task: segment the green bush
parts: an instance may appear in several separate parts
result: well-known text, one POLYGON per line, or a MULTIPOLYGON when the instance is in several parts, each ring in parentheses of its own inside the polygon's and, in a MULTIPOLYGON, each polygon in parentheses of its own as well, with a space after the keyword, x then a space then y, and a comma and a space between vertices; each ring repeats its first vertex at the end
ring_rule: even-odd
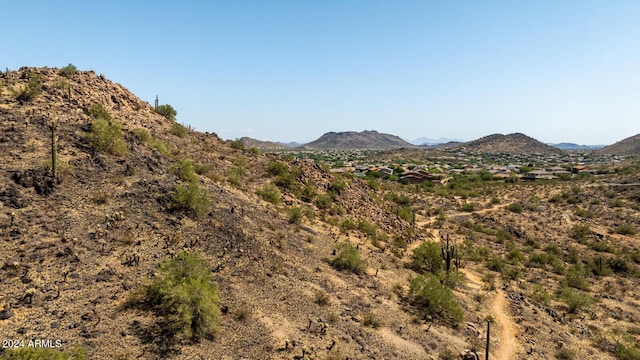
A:
POLYGON ((42 79, 41 75, 33 73, 29 73, 28 76, 28 81, 26 85, 20 85, 13 89, 13 93, 15 97, 19 102, 24 103, 29 102, 35 99, 41 94, 42 90, 42 79))
POLYGON ((358 229, 368 236, 372 237, 376 235, 377 231, 377 229, 376 225, 364 219, 360 219, 358 222, 358 229))
POLYGON ((457 322, 463 321, 463 312, 462 308, 456 300, 452 290, 442 285, 438 277, 428 273, 426 276, 420 275, 411 280, 408 297, 411 304, 419 308, 424 315, 440 317, 457 322))
POLYGON ((615 355, 618 360, 640 360, 640 350, 636 347, 630 346, 626 346, 622 344, 616 344, 615 355))
POLYGON ((322 210, 328 209, 333 205, 333 201, 332 197, 328 194, 321 194, 323 195, 319 195, 316 201, 316 206, 320 209, 324 209, 322 210))
POLYGON ((627 224, 623 224, 616 227, 615 232, 622 235, 634 235, 637 233, 636 229, 632 226, 627 224))
POLYGON ((364 273, 367 267, 366 262, 361 258, 359 253, 357 249, 351 245, 347 243, 338 243, 339 251, 336 257, 331 261, 331 265, 335 268, 339 270, 346 270, 358 274, 364 273))
POLYGON ((277 176, 282 175, 288 173, 288 166, 284 163, 275 159, 268 164, 267 169, 268 173, 273 176, 277 176))
POLYGON ((577 224, 579 225, 575 225, 572 229, 572 237, 582 243, 582 242, 586 241, 591 232, 589 225, 577 224))
POLYGON ((161 316, 165 318, 170 331, 187 339, 198 340, 206 335, 215 333, 220 316, 218 287, 212 282, 212 275, 206 263, 197 254, 181 250, 174 258, 164 261, 160 266, 161 276, 155 279, 144 290, 144 302, 151 307, 161 316))
POLYGON ((560 290, 559 295, 560 300, 564 302, 568 307, 568 313, 574 313, 581 309, 587 307, 595 301, 591 297, 586 294, 580 292, 571 288, 565 287, 560 290))
POLYGON ((156 138, 153 138, 149 140, 149 145, 154 149, 163 155, 169 158, 171 154, 166 143, 161 140, 156 138))
POLYGON ((172 165, 169 169, 170 172, 177 176, 182 180, 188 182, 195 182, 198 180, 193 163, 191 159, 182 159, 172 165))
POLYGON ((71 351, 62 351, 52 348, 28 347, 26 346, 27 340, 25 340, 25 346, 20 348, 6 349, 2 359, 11 360, 83 360, 87 358, 86 350, 84 348, 78 347, 71 351))
POLYGON ((188 129, 184 126, 178 123, 174 123, 170 129, 170 133, 180 138, 184 138, 187 134, 188 133, 188 129))
POLYGON ((171 105, 167 104, 162 104, 164 105, 159 105, 156 110, 157 113, 172 121, 176 121, 177 112, 171 105))
POLYGON ((245 145, 243 141, 240 139, 236 139, 232 141, 231 140, 230 145, 232 149, 243 150, 245 149, 245 145))
POLYGON ((93 116, 96 119, 101 119, 109 120, 111 119, 111 115, 108 111, 104 106, 104 105, 100 103, 98 103, 91 105, 87 110, 88 114, 93 116))
POLYGON ((209 211, 210 206, 209 193, 206 189, 200 189, 198 182, 189 182, 186 186, 176 185, 172 199, 172 208, 178 210, 189 211, 199 216, 209 211))
POLYGON ((522 213, 523 211, 523 206, 519 203, 512 203, 506 208, 510 211, 516 213, 522 213))
POLYGON ((68 65, 60 69, 58 72, 59 75, 69 78, 75 74, 76 74, 78 70, 77 67, 70 63, 68 65))
POLYGON ((242 186, 242 180, 246 172, 246 170, 243 166, 237 165, 235 165, 228 170, 226 175, 229 182, 233 185, 238 188, 242 186))
POLYGON ((583 268, 579 265, 572 265, 569 269, 565 277, 565 282, 567 286, 573 288, 577 289, 586 290, 589 288, 589 284, 585 278, 585 274, 583 268))
POLYGON ((468 203, 463 204, 460 209, 461 211, 470 212, 474 212, 476 209, 476 203, 472 202, 468 202, 468 203))
POLYGON ((269 183, 257 191, 257 194, 260 196, 266 201, 276 205, 282 203, 280 190, 273 184, 269 183))
POLYGON ((412 260, 410 264, 410 268, 419 273, 429 272, 435 274, 436 274, 443 269, 442 249, 436 242, 425 241, 415 249, 414 248, 412 260))
POLYGON ((306 202, 310 202, 314 199, 317 194, 316 188, 314 183, 312 180, 308 180, 306 184, 302 190, 301 197, 302 200, 306 202))
POLYGON ((86 135, 86 139, 91 146, 97 150, 116 155, 125 155, 128 151, 122 128, 122 123, 119 121, 111 119, 107 119, 100 117, 91 124, 91 131, 86 135))
POLYGON ((148 130, 144 128, 136 128, 131 130, 131 131, 136 137, 136 138, 142 142, 148 142, 151 138, 151 136, 148 130))

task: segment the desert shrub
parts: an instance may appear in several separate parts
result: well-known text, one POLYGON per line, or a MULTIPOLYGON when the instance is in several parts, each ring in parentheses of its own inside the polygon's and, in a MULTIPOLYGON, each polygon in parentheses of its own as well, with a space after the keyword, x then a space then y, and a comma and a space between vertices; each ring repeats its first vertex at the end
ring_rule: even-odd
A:
POLYGON ((151 138, 148 142, 151 148, 155 149, 157 151, 163 155, 167 157, 169 157, 171 154, 166 143, 159 139, 155 138, 151 138))
POLYGON ((177 112, 171 105, 167 104, 161 104, 163 105, 158 105, 156 112, 169 120, 174 121, 176 120, 177 112))
POLYGON ((506 208, 510 211, 516 213, 521 213, 523 212, 523 208, 522 204, 518 203, 512 203, 506 208))
POLYGON ((151 136, 148 130, 144 128, 136 128, 131 130, 135 137, 142 142, 148 142, 151 138, 151 136))
POLYGON ((404 206, 401 206, 397 208, 397 215, 401 218, 410 223, 412 223, 414 219, 414 215, 412 209, 408 207, 404 206))
POLYGON ((351 245, 347 243, 342 243, 338 245, 339 251, 336 257, 331 261, 331 265, 335 268, 339 270, 346 270, 358 274, 364 273, 367 267, 366 263, 361 257, 357 249, 351 245))
POLYGON ((539 303, 544 305, 548 305, 551 299, 551 296, 543 286, 539 284, 536 284, 531 291, 530 296, 533 300, 539 303))
POLYGON ((631 268, 630 265, 625 257, 619 256, 617 256, 612 258, 608 259, 607 263, 610 269, 616 273, 625 273, 629 272, 631 268))
POLYGON ((375 329, 376 329, 382 326, 382 323, 379 317, 372 312, 368 312, 363 316, 362 323, 364 326, 371 327, 375 329))
POLYGON ((564 281, 567 286, 573 288, 577 289, 586 290, 589 288, 589 284, 585 278, 585 273, 582 267, 578 265, 572 265, 568 270, 564 281))
POLYGON ((365 234, 372 237, 376 235, 377 231, 377 229, 376 225, 364 219, 360 219, 358 222, 358 229, 364 233, 365 234))
POLYGON ((585 218, 592 218, 595 216, 593 212, 589 210, 583 208, 579 208, 574 211, 574 213, 577 217, 578 216, 585 218))
POLYGON ((210 206, 209 193, 207 189, 200 189, 198 182, 189 182, 186 186, 176 185, 172 199, 171 208, 178 210, 189 211, 197 215, 201 215, 209 211, 210 206))
POLYGON ((323 195, 319 195, 316 201, 316 206, 320 209, 328 209, 332 206, 333 202, 332 196, 328 194, 321 194, 323 195))
POLYGON ((80 346, 71 351, 61 351, 53 348, 35 347, 27 347, 25 339, 25 347, 9 349, 6 349, 2 359, 11 360, 83 360, 87 358, 86 350, 80 346))
POLYGON ((86 135, 86 139, 90 145, 98 151, 102 151, 116 155, 125 155, 128 151, 122 128, 122 123, 117 120, 100 117, 91 124, 91 131, 86 135))
POLYGON ((188 129, 184 126, 178 123, 174 123, 170 129, 170 133, 180 138, 184 138, 187 134, 188 133, 188 129))
POLYGON ((580 242, 582 242, 586 241, 591 232, 589 225, 577 224, 579 225, 575 225, 572 229, 572 237, 580 242))
POLYGON ((609 268, 609 264, 602 256, 598 255, 587 260, 586 265, 586 269, 587 273, 596 276, 602 276, 607 275, 611 273, 611 269, 609 268))
POLYGON ((408 297, 411 304, 419 308, 424 315, 440 317, 457 322, 463 321, 463 312, 462 308, 456 300, 452 290, 441 284, 437 276, 430 274, 420 275, 411 280, 408 297))
POLYGON ((317 194, 316 187, 313 181, 312 180, 308 180, 302 190, 301 195, 301 199, 306 202, 310 202, 314 199, 317 194))
POLYGON ((302 207, 293 207, 287 209, 287 213, 289 214, 289 223, 296 224, 297 224, 301 223, 304 216, 302 207))
POLYGON ((560 290, 558 295, 560 300, 564 302, 568 307, 568 313, 574 313, 592 304, 594 301, 591 297, 572 288, 565 287, 560 290))
POLYGON ((257 191, 257 194, 263 198, 266 201, 277 205, 281 203, 281 194, 279 189, 273 184, 269 183, 257 191))
POLYGON ((555 358, 559 360, 571 360, 576 358, 576 355, 574 351, 568 348, 564 347, 561 348, 556 350, 555 354, 555 358))
POLYGON ((347 184, 344 180, 340 179, 336 179, 336 180, 332 182, 329 186, 328 190, 332 191, 337 194, 341 194, 339 193, 347 188, 347 184))
POLYGON ((636 229, 632 226, 628 224, 622 224, 617 227, 616 226, 615 232, 622 235, 629 235, 631 236, 636 234, 637 233, 636 229))
POLYGON ((108 111, 104 106, 104 105, 100 103, 97 103, 92 105, 86 110, 89 115, 91 115, 96 119, 104 119, 109 120, 111 119, 111 115, 108 111))
POLYGON ((640 360, 640 351, 637 347, 627 346, 621 344, 617 344, 615 350, 615 355, 618 360, 640 360))
POLYGON ((233 186, 238 187, 238 188, 242 186, 242 180, 246 172, 246 170, 243 166, 237 165, 235 165, 228 169, 226 173, 227 177, 227 179, 233 186))
POLYGON ((15 97, 19 102, 24 103, 29 102, 35 99, 41 94, 42 90, 42 79, 41 75, 33 73, 28 74, 28 81, 26 85, 20 85, 13 89, 13 93, 15 97))
POLYGON ((425 241, 414 250, 412 260, 410 264, 410 268, 417 272, 421 273, 428 272, 436 274, 443 269, 442 249, 440 247, 436 242, 425 241))
POLYGON ((197 175, 196 175, 193 163, 191 159, 182 159, 172 165, 169 169, 169 171, 180 178, 181 180, 189 182, 193 182, 197 181, 197 175))
POLYGON ((277 176, 288 173, 288 166, 284 163, 280 161, 276 160, 273 160, 268 164, 267 169, 268 173, 273 176, 277 176))
POLYGON ((60 69, 58 72, 59 75, 69 78, 75 74, 76 74, 78 70, 77 67, 70 63, 68 65, 60 69))
POLYGON ((512 238, 510 234, 506 230, 502 229, 498 229, 496 232, 496 242, 498 243, 502 243, 505 241, 511 240, 512 238))
POLYGON ((322 290, 319 290, 315 292, 314 297, 314 302, 319 305, 324 306, 329 304, 330 300, 330 298, 326 291, 322 290))
POLYGON ((296 178, 297 176, 296 171, 288 171, 282 174, 281 174, 275 178, 274 183, 279 187, 292 191, 297 191, 297 183, 296 178))
POLYGON ((505 260, 500 256, 499 255, 495 255, 488 259, 486 266, 489 270, 494 271, 501 273, 504 271, 506 264, 505 260))
POLYGON ((230 142, 230 144, 231 148, 234 149, 239 150, 243 150, 245 149, 245 145, 243 141, 240 139, 236 139, 230 142))
POLYGON ((357 228, 357 224, 353 219, 349 218, 345 218, 340 224, 340 228, 341 227, 343 231, 353 230, 357 228))
POLYGON ((207 335, 215 332, 220 316, 218 287, 212 282, 212 274, 204 260, 200 258, 197 254, 186 251, 180 251, 174 258, 164 261, 160 266, 161 276, 156 278, 143 290, 144 302, 153 308, 159 315, 164 316, 170 331, 187 339, 197 340, 207 335))
POLYGON ((468 202, 464 204, 460 207, 461 212, 462 211, 469 212, 472 212, 476 210, 476 203, 472 202, 468 202))

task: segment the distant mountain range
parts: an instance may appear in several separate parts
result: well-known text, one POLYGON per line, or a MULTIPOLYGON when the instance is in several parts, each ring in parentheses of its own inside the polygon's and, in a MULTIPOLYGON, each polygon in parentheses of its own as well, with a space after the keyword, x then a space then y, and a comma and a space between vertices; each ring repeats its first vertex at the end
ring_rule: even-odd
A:
POLYGON ((573 143, 547 143, 547 145, 563 150, 594 150, 602 148, 606 146, 607 145, 581 145, 573 143))
POLYGON ((425 146, 431 146, 449 143, 454 142, 464 142, 460 139, 453 139, 441 137, 442 138, 435 139, 423 137, 421 137, 416 139, 410 140, 405 140, 414 145, 425 146))
POLYGON ((439 149, 448 149, 463 148, 470 151, 485 153, 531 154, 558 154, 568 150, 579 150, 588 151, 592 150, 601 155, 640 156, 640 134, 627 138, 609 146, 597 145, 580 145, 573 143, 558 143, 546 144, 519 132, 507 135, 499 134, 493 134, 472 141, 464 142, 455 141, 445 138, 436 139, 420 138, 412 140, 413 144, 393 135, 370 130, 359 132, 352 131, 342 132, 329 132, 324 134, 319 138, 306 144, 301 144, 294 142, 284 143, 278 142, 262 141, 246 137, 240 138, 247 148, 254 147, 263 150, 275 150, 296 148, 314 150, 339 149, 359 149, 386 150, 406 148, 418 149, 422 148, 439 149), (421 146, 415 146, 418 142, 421 146))

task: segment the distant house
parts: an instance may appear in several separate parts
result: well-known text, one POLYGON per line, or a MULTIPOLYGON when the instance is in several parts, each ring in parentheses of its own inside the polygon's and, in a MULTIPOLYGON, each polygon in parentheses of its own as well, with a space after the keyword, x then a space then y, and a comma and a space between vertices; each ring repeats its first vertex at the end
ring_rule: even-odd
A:
POLYGON ((425 181, 430 181, 436 183, 440 183, 445 176, 442 174, 432 174, 425 170, 421 169, 416 169, 418 170, 407 171, 400 176, 400 180, 415 184, 423 183, 425 181))
POLYGON ((379 169, 378 168, 378 172, 382 174, 383 175, 391 176, 394 172, 394 170, 388 167, 383 167, 379 169))
POLYGON ((598 170, 591 166, 587 165, 577 165, 573 167, 572 166, 571 172, 575 174, 580 174, 587 173, 594 174, 594 175, 598 173, 598 170))
POLYGON ((554 174, 548 171, 544 170, 535 170, 527 173, 524 177, 525 180, 538 180, 542 179, 545 180, 555 179, 557 177, 554 174))

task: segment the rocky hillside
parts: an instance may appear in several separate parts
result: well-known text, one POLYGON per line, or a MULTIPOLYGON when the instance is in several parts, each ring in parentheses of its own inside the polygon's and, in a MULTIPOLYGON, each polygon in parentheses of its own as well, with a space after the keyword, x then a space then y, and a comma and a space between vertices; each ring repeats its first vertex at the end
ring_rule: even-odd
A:
POLYGON ((356 132, 351 131, 347 132, 330 132, 326 133, 316 140, 304 145, 305 149, 359 149, 384 150, 402 148, 411 148, 415 146, 407 142, 396 136, 375 131, 368 131, 356 132))
POLYGON ((545 144, 535 139, 520 133, 507 134, 509 135, 497 134, 489 135, 476 140, 460 144, 459 146, 471 151, 496 154, 500 153, 509 154, 557 154, 562 152, 561 150, 545 144))
POLYGON ((291 147, 277 142, 264 141, 248 137, 243 137, 239 139, 244 145, 246 149, 255 148, 261 150, 274 150, 287 149, 291 147))
POLYGON ((600 149, 596 150, 596 154, 603 155, 633 156, 640 156, 640 134, 638 134, 622 140, 611 145, 604 147, 600 149))
POLYGON ((428 358, 427 342, 449 343, 463 349, 465 340, 443 324, 426 333, 412 311, 399 302, 392 283, 406 280, 411 271, 394 262, 392 239, 420 240, 406 221, 394 213, 394 205, 375 196, 363 181, 336 178, 313 163, 291 161, 231 148, 214 134, 193 132, 164 117, 124 88, 90 71, 61 75, 58 68, 23 68, 0 77, 0 283, 0 339, 61 339, 63 351, 83 347, 92 359, 135 358, 284 358, 305 357, 428 358), (163 273, 157 266, 185 250, 203 258, 220 293, 218 330, 194 342, 166 332, 172 328, 158 308, 133 306, 132 298, 163 273), (331 265, 338 244, 352 243, 370 266, 358 275, 331 265), (57 177, 51 175, 52 126, 57 140, 57 177), (362 324, 389 320, 389 329, 362 324), (376 248, 366 237, 379 237, 376 248))

